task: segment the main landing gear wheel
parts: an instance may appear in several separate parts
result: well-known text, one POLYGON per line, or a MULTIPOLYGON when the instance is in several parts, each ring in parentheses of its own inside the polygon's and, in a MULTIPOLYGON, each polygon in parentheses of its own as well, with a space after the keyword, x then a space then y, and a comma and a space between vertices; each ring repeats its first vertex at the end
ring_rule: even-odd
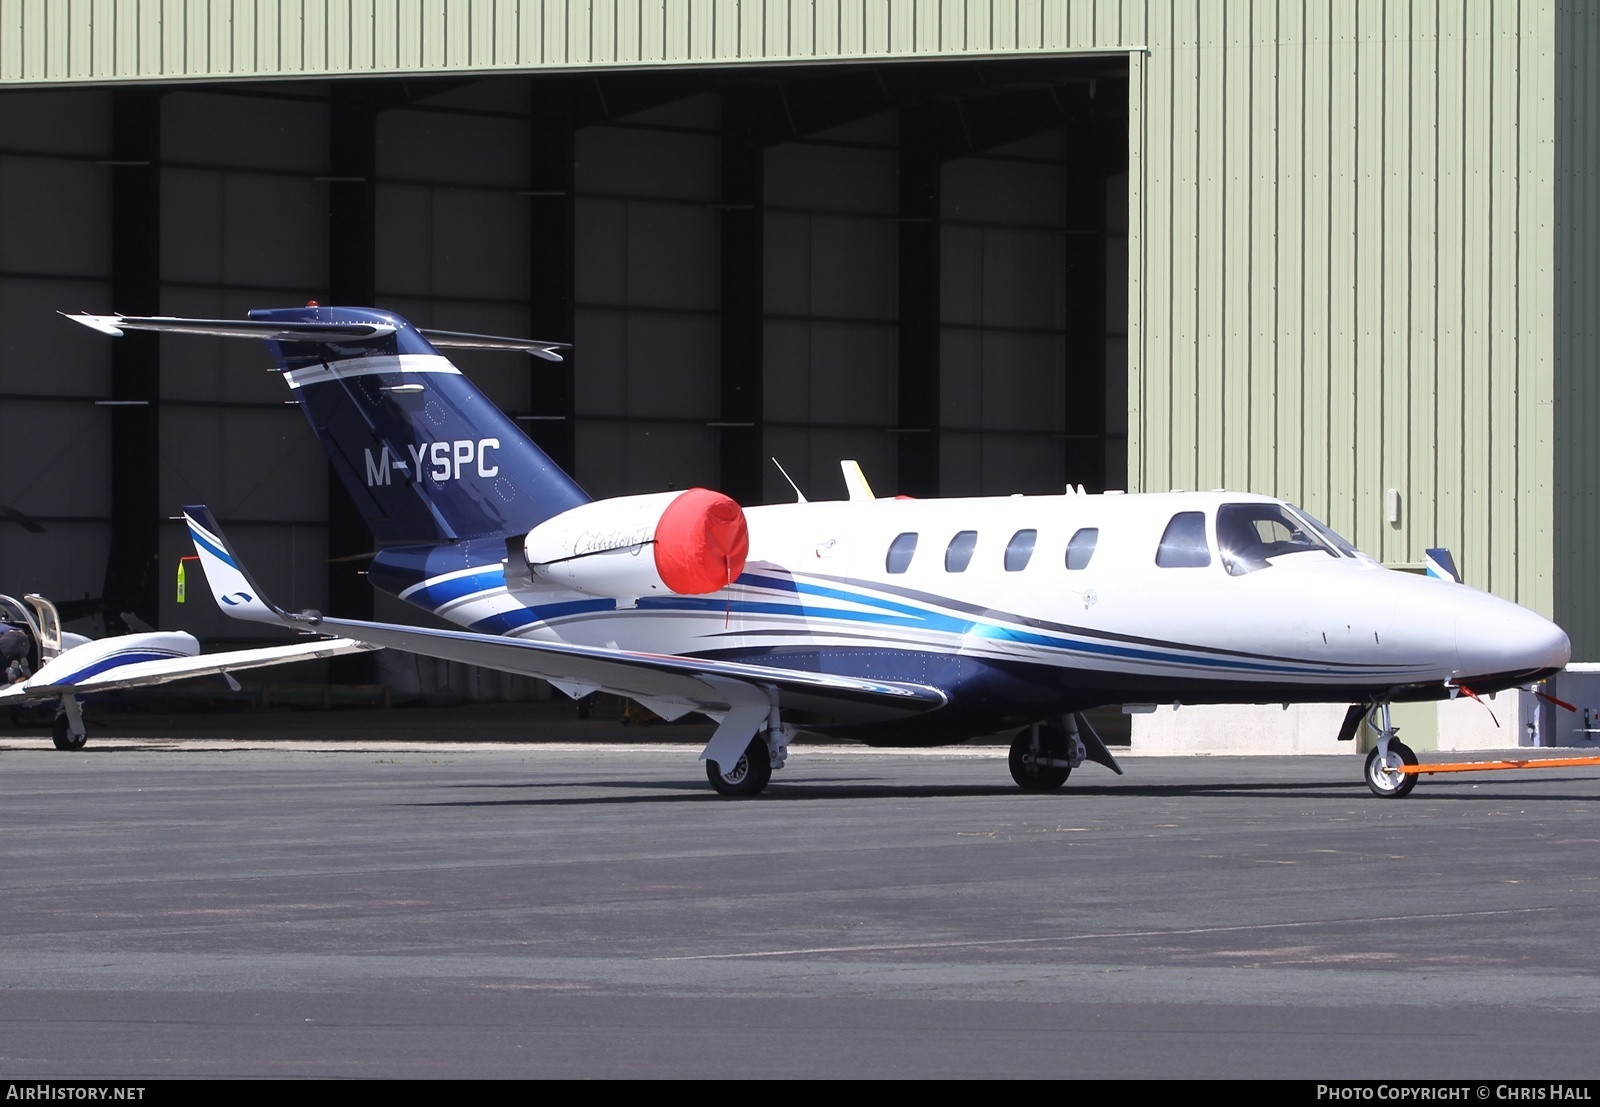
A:
POLYGON ((1068 752, 1066 734, 1054 727, 1044 726, 1030 727, 1019 732, 1011 745, 1009 757, 1010 772, 1018 786, 1025 790, 1050 790, 1060 788, 1068 778, 1071 768, 1067 760, 1068 752))
POLYGON ((708 778, 714 789, 721 795, 733 797, 744 797, 757 795, 764 790, 770 780, 772 772, 771 758, 764 738, 757 736, 748 745, 743 755, 725 773, 717 762, 707 760, 706 765, 708 778))
POLYGON ((1368 755, 1365 765, 1365 779, 1370 789, 1375 795, 1385 798, 1400 798, 1410 794, 1417 782, 1417 775, 1399 772, 1400 765, 1415 766, 1419 761, 1411 749, 1396 739, 1391 739, 1388 744, 1388 757, 1380 763, 1380 750, 1376 746, 1368 755))
POLYGON ((80 750, 85 746, 87 736, 85 732, 74 736, 71 731, 70 721, 64 712, 57 714, 54 718, 52 726, 52 740, 56 749, 66 751, 73 751, 80 750))

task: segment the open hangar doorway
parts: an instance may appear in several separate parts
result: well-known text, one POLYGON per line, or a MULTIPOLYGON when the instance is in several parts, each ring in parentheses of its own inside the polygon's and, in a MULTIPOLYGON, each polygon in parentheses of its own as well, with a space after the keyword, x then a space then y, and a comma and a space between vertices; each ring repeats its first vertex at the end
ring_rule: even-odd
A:
POLYGON ((794 497, 769 459, 777 456, 811 498, 842 495, 838 459, 860 460, 879 494, 992 494, 1122 486, 1125 467, 1127 60, 1101 57, 525 75, 8 90, 0 154, 0 321, 6 336, 0 383, 29 457, 44 461, 61 454, 57 423, 71 430, 71 480, 18 468, 0 503, 45 524, 48 534, 10 526, 4 548, 9 572, 62 597, 105 593, 119 609, 214 640, 249 636, 206 604, 176 605, 171 576, 187 538, 171 517, 182 502, 210 502, 282 602, 355 616, 412 614, 374 595, 359 572, 371 535, 349 509, 302 417, 285 403, 264 351, 212 339, 104 340, 56 319, 54 309, 213 316, 313 299, 390 307, 423 326, 573 340, 573 357, 559 366, 464 350, 460 365, 596 497, 706 484, 752 505, 794 497))
POLYGON ((1123 487, 1126 473, 1127 63, 1120 58, 775 68, 534 81, 532 96, 567 116, 547 133, 546 145, 571 141, 572 175, 534 188, 535 243, 571 244, 572 284, 548 291, 546 305, 570 295, 571 317, 540 320, 547 332, 575 336, 568 407, 543 407, 529 422, 534 434, 597 496, 706 483, 749 505, 794 498, 773 457, 811 498, 844 494, 837 461, 856 458, 881 494, 962 495, 1123 487))
MULTIPOLYGON (((879 494, 970 495, 1124 487, 1126 468, 1128 70, 1124 57, 1098 58, 699 70, 498 78, 410 88, 411 101, 374 108, 374 298, 425 325, 469 331, 513 327, 525 311, 525 334, 574 342, 567 362, 526 366, 496 354, 460 359, 466 372, 502 382, 496 398, 595 497, 708 485, 751 505, 794 498, 775 457, 811 499, 843 495, 838 461, 859 460, 879 494)), ((363 549, 359 523, 332 551, 363 549)), ((381 614, 402 614, 380 597, 381 614)))

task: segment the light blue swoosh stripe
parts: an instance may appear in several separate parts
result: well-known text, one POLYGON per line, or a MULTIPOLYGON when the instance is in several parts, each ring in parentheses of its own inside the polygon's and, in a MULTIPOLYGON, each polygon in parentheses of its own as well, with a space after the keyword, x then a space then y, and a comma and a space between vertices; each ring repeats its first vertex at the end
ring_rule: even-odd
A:
MULTIPOLYGON (((738 582, 748 587, 763 587, 793 595, 812 596, 878 609, 873 611, 813 607, 776 600, 759 601, 677 596, 640 599, 639 610, 666 613, 716 613, 843 622, 886 629, 918 629, 960 636, 976 635, 994 642, 1010 641, 1055 650, 1068 658, 1111 659, 1204 668, 1235 673, 1303 675, 1320 671, 1313 662, 1255 661, 1206 653, 1194 646, 1185 650, 1130 646, 1042 633, 951 616, 905 602, 831 586, 821 586, 787 578, 781 582, 745 573, 738 582)), ((475 631, 504 634, 574 615, 608 611, 611 600, 597 599, 515 609, 495 614, 471 625, 475 631)), ((503 586, 503 571, 498 568, 423 587, 421 594, 434 607, 479 593, 490 593, 503 586)), ((1390 671, 1380 667, 1371 671, 1379 677, 1390 671)), ((884 639, 886 645, 897 644, 894 638, 884 639)))

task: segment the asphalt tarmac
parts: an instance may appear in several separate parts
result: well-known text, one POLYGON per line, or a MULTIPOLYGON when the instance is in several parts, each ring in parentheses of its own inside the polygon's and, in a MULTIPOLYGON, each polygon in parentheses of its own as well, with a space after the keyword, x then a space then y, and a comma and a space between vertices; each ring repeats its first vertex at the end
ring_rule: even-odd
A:
POLYGON ((513 713, 396 711, 155 721, 96 727, 84 752, 63 754, 27 732, 0 732, 0 1074, 7 1078, 298 1077, 1197 1077, 1571 1079, 1599 1077, 1600 769, 1425 777, 1408 799, 1378 800, 1361 783, 1359 757, 1127 758, 1125 777, 1085 765, 1058 794, 1022 794, 1011 785, 1000 746, 910 753, 802 743, 762 798, 733 802, 713 795, 695 758, 703 729, 572 724, 520 741, 513 713))

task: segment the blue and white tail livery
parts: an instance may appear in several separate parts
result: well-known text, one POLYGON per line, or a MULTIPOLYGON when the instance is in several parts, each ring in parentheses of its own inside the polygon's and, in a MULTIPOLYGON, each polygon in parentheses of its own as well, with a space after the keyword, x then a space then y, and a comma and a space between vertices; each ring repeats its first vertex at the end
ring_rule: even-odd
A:
POLYGON ((1058 788, 1084 759, 1121 771, 1080 713, 1106 704, 1343 702, 1385 719, 1366 781, 1380 795, 1405 795, 1417 777, 1398 771, 1410 756, 1386 722, 1391 701, 1441 699, 1463 686, 1482 692, 1524 684, 1560 670, 1571 654, 1566 634, 1534 612, 1460 584, 1386 570, 1297 506, 1265 496, 1219 492, 908 500, 876 498, 853 462, 844 465, 851 499, 743 508, 707 489, 592 501, 438 352, 442 345, 476 345, 556 356, 554 343, 419 331, 394 314, 364 309, 310 308, 252 313, 249 321, 72 316, 107 333, 138 329, 262 337, 380 542, 368 579, 460 629, 421 628, 282 612, 260 593, 205 508, 187 508, 192 532, 218 603, 232 614, 542 677, 575 696, 598 689, 633 698, 668 716, 701 710, 722 722, 703 755, 713 787, 730 796, 758 793, 784 761, 794 728, 891 745, 937 745, 1016 727, 1011 772, 1024 789, 1058 788))

